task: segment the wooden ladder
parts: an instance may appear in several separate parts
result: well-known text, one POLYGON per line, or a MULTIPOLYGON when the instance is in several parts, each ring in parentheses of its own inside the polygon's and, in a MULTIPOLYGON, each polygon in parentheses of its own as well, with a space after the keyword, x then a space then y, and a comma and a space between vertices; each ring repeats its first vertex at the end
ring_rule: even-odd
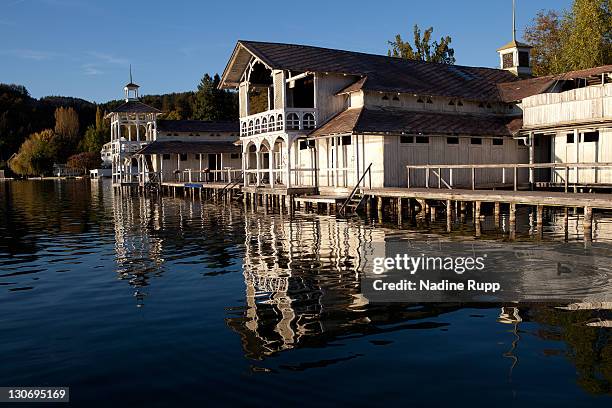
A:
POLYGON ((351 192, 349 196, 343 203, 339 210, 339 215, 347 215, 348 210, 353 214, 356 212, 363 202, 365 198, 365 195, 362 188, 360 187, 367 174, 369 177, 369 185, 371 189, 371 168, 372 164, 371 162, 363 173, 351 192))

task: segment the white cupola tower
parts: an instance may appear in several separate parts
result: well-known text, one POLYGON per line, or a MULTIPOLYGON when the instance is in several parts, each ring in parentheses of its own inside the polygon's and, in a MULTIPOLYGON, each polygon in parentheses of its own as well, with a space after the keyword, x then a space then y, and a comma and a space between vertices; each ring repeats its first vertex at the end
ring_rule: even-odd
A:
POLYGON ((512 37, 512 41, 497 50, 500 57, 500 65, 501 69, 507 70, 520 77, 528 77, 532 76, 532 71, 530 57, 531 49, 534 48, 527 44, 521 43, 516 40, 516 7, 515 0, 513 0, 512 21, 513 26, 512 37))
POLYGON ((133 83, 131 65, 130 66, 130 79, 129 83, 125 85, 124 90, 125 96, 125 100, 126 102, 130 101, 134 101, 138 100, 139 96, 139 85, 133 83))

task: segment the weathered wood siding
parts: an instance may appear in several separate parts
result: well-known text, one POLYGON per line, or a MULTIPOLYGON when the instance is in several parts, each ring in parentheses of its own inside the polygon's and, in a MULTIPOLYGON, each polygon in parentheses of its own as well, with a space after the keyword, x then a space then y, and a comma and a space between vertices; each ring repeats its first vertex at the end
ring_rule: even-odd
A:
POLYGON ((549 93, 532 96, 523 100, 522 104, 524 112, 524 127, 528 128, 546 125, 558 125, 579 122, 584 122, 595 119, 612 119, 612 84, 590 86, 559 93, 549 93))
MULTIPOLYGON (((528 159, 528 149, 524 147, 519 147, 517 141, 509 138, 504 138, 502 147, 493 145, 493 138, 481 137, 474 138, 480 139, 482 144, 471 144, 471 137, 459 137, 459 144, 448 144, 446 136, 428 136, 428 143, 416 143, 417 139, 415 136, 412 143, 401 143, 400 136, 384 136, 384 187, 405 187, 407 183, 407 165, 435 164, 480 164, 503 163, 526 163, 528 159)), ((491 184, 502 183, 502 169, 481 169, 476 172, 477 184, 491 184)), ((471 185, 471 171, 467 169, 457 170, 453 171, 453 185, 457 187, 471 185)), ((411 175, 411 186, 425 186, 425 172, 421 170, 412 170, 411 175)), ((431 172, 429 181, 431 186, 438 186, 438 177, 431 172)), ((442 170, 442 178, 450 184, 450 170, 442 170)), ((520 182, 525 182, 528 176, 527 171, 521 171, 519 175, 520 182)), ((506 170, 506 178, 508 182, 512 181, 512 170, 506 170)))
POLYGON ((241 83, 239 87, 239 111, 240 117, 244 117, 248 116, 248 84, 246 83, 241 83))
MULTIPOLYGON (((567 143, 568 135, 573 135, 573 131, 561 131, 554 135, 552 145, 554 162, 563 163, 574 163, 579 162, 584 163, 591 162, 608 163, 612 162, 612 130, 603 128, 599 130, 599 142, 584 142, 581 132, 579 141, 573 136, 574 143, 567 143)), ((594 184, 599 183, 608 184, 612 183, 612 169, 603 169, 599 170, 591 169, 578 169, 578 172, 573 168, 569 170, 569 183, 594 184)), ((563 183, 565 176, 565 170, 558 170, 553 175, 552 181, 556 183, 563 183)))
POLYGON ((327 74, 315 73, 315 97, 316 95, 315 103, 318 113, 318 125, 326 122, 332 117, 346 108, 348 104, 348 95, 341 95, 335 96, 338 92, 355 81, 356 77, 334 74, 327 74))

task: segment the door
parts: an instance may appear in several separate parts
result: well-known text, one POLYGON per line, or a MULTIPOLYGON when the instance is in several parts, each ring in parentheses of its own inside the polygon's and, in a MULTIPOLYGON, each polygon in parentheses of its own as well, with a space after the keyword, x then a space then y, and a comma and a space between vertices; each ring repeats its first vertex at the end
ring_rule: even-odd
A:
MULTIPOLYGON (((599 142, 599 132, 596 131, 592 132, 586 132, 581 134, 580 153, 580 163, 596 163, 597 161, 599 142)), ((597 183, 597 170, 595 169, 584 168, 580 170, 580 184, 592 184, 597 183)))

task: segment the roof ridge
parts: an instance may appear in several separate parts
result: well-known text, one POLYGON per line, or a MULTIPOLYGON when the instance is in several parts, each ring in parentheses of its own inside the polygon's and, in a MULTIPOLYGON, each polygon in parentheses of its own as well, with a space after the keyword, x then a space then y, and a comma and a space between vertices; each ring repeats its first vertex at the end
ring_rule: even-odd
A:
POLYGON ((472 66, 456 64, 447 64, 429 61, 413 60, 390 56, 381 54, 377 54, 360 51, 354 51, 342 49, 303 44, 297 44, 277 42, 246 40, 238 40, 238 43, 245 44, 262 44, 309 48, 329 51, 340 52, 351 54, 365 55, 385 59, 418 65, 420 64, 429 65, 435 65, 472 69, 480 69, 505 72, 505 70, 498 68, 479 66, 472 66))

